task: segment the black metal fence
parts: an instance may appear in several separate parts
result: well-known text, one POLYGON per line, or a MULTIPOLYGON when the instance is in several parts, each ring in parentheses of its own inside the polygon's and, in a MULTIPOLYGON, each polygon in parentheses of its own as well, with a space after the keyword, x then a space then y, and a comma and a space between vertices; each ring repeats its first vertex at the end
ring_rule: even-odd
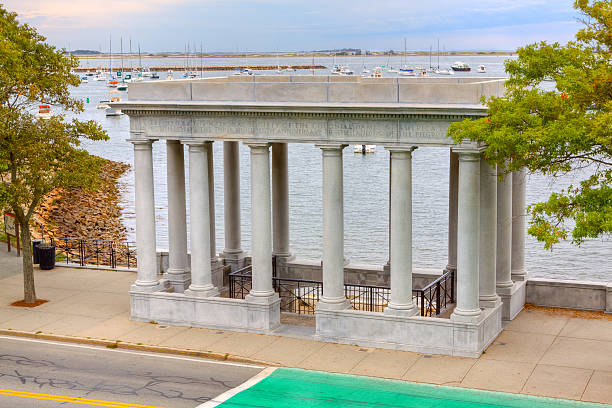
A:
MULTIPOLYGON (((280 278, 273 276, 273 288, 278 293, 281 300, 280 311, 302 314, 314 314, 316 306, 323 294, 323 282, 289 278, 280 278)), ((438 278, 422 289, 413 289, 413 297, 420 310, 420 316, 431 316, 438 315, 451 303, 455 303, 455 294, 454 271, 449 271, 438 278)), ((387 307, 390 299, 390 287, 352 284, 344 284, 345 295, 354 310, 381 312, 387 307)), ((229 274, 229 294, 230 298, 244 299, 252 287, 252 266, 250 265, 229 274)))
POLYGON ((56 247, 56 263, 61 263, 84 266, 87 265, 108 267, 113 269, 122 268, 127 268, 131 269, 137 267, 136 246, 134 242, 124 241, 113 241, 64 237, 50 237, 51 244, 56 247))
POLYGON ((417 303, 420 309, 420 316, 429 316, 438 315, 451 303, 455 302, 455 270, 450 270, 423 288, 419 289, 413 290, 413 295, 416 295, 417 303))

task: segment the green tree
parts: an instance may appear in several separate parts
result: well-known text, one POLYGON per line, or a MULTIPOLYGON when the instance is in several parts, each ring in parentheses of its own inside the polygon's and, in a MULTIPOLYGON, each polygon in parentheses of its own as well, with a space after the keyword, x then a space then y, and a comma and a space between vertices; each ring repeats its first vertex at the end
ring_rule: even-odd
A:
POLYGON ((77 58, 66 58, 63 51, 45 43, 45 39, 31 27, 18 21, 16 13, 9 12, 0 5, 0 206, 13 212, 20 226, 23 251, 24 300, 27 304, 36 302, 29 223, 33 214, 43 198, 53 189, 77 187, 92 189, 97 186, 101 159, 91 156, 79 146, 82 139, 107 140, 107 135, 95 121, 67 120, 63 114, 55 114, 48 120, 37 118, 34 113, 40 103, 51 104, 56 111, 78 113, 83 110, 83 102, 70 97, 70 87, 79 85, 80 79, 70 71, 79 64, 77 58))
POLYGON ((487 102, 488 117, 472 121, 468 120, 452 124, 447 133, 457 142, 467 139, 481 141, 487 144, 485 155, 500 168, 510 172, 524 167, 530 171, 552 176, 570 173, 582 181, 578 184, 551 195, 548 200, 531 205, 528 210, 531 216, 528 232, 544 244, 547 249, 571 235, 573 243, 579 245, 587 238, 601 237, 612 233, 612 3, 607 1, 576 0, 573 6, 581 13, 584 26, 576 35, 576 39, 565 45, 542 42, 519 48, 517 60, 507 60, 504 67, 509 76, 504 97, 491 97, 487 102))

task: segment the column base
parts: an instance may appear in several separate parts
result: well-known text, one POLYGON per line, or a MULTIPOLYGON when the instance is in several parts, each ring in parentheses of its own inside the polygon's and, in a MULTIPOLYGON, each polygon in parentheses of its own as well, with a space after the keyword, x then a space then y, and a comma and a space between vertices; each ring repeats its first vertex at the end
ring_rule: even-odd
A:
POLYGON ((419 315, 419 311, 414 303, 405 305, 400 305, 389 303, 387 307, 383 310, 385 315, 407 317, 415 316, 419 315))
POLYGON ((500 297, 504 295, 510 295, 512 292, 514 284, 514 282, 510 281, 508 282, 498 283, 496 286, 496 292, 500 297))
POLYGON ((142 282, 137 280, 134 284, 132 284, 130 288, 130 292, 144 292, 148 293, 161 291, 164 292, 172 292, 172 287, 169 282, 165 279, 161 279, 153 282, 142 282))
POLYGON ((527 281, 515 282, 508 294, 499 294, 502 302, 502 321, 508 322, 514 319, 524 307, 526 294, 526 287, 527 281))
POLYGON ((475 310, 463 310, 455 308, 455 309, 451 315, 450 318, 452 321, 462 323, 471 323, 475 324, 480 322, 484 316, 483 312, 479 309, 475 310))
POLYGON ((220 254, 221 257, 228 261, 234 261, 242 259, 246 256, 244 251, 240 248, 241 249, 224 249, 220 254))
POLYGON ((188 296, 203 297, 217 297, 220 293, 217 287, 210 285, 199 286, 195 285, 190 285, 189 288, 184 291, 184 294, 188 296))
POLYGON ((191 282, 191 273, 189 270, 181 269, 167 269, 163 276, 163 278, 167 280, 174 290, 174 292, 183 293, 189 286, 191 282))
POLYGON ((280 300, 278 293, 274 292, 275 291, 269 292, 256 292, 252 291, 247 295, 245 296, 245 300, 249 303, 257 304, 262 305, 271 305, 281 301, 280 300))
POLYGON ((479 306, 482 308, 494 308, 500 305, 501 304, 501 300, 499 296, 497 295, 491 295, 489 296, 483 296, 479 298, 479 306))
POLYGON ((528 277, 527 271, 523 269, 524 270, 511 271, 511 279, 516 282, 519 281, 526 281, 528 277))
POLYGON ((318 310, 336 310, 334 311, 350 309, 351 307, 349 300, 344 297, 338 298, 327 298, 323 297, 318 301, 316 308, 318 310))

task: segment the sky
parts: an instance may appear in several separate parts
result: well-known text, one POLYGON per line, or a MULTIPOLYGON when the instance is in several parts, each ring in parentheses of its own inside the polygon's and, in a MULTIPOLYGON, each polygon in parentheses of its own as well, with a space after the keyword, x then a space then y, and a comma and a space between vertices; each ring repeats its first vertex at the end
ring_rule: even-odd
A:
POLYGON ((436 50, 438 38, 444 50, 513 50, 523 45, 543 40, 565 43, 571 39, 580 26, 577 20, 579 16, 572 7, 573 0, 351 0, 345 1, 321 0, 122 0, 0 0, 4 7, 19 14, 19 21, 32 25, 53 44, 61 48, 101 50, 107 52, 111 35, 114 53, 119 51, 119 38, 123 38, 124 52, 128 49, 130 37, 134 51, 140 45, 145 52, 183 51, 186 44, 199 49, 202 42, 205 51, 214 52, 298 51, 343 48, 356 48, 374 50, 403 50, 405 37, 408 50, 436 50))

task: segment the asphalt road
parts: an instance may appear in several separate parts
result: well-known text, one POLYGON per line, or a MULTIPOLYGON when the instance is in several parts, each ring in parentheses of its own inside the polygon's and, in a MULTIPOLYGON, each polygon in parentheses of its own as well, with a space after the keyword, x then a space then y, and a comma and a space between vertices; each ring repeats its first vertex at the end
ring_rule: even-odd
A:
POLYGON ((144 407, 193 408, 240 384, 262 371, 263 367, 259 367, 187 357, 137 352, 115 349, 0 336, 0 408, 105 407, 125 408, 144 407))

